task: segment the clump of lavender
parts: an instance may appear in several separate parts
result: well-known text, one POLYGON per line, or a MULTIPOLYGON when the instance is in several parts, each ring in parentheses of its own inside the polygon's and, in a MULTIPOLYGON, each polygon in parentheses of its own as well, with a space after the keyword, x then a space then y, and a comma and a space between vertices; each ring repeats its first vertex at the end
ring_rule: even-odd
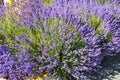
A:
POLYGON ((28 52, 26 51, 22 51, 21 53, 17 53, 17 52, 14 54, 9 51, 6 47, 1 45, 0 48, 1 52, 0 50, 0 68, 1 66, 0 71, 0 77, 3 77, 8 79, 11 80, 25 79, 27 77, 25 76, 29 77, 33 76, 32 75, 30 71, 30 70, 34 68, 35 63, 30 62, 30 59, 26 56, 28 56, 28 52))
MULTIPOLYGON (((4 61, 0 64, 3 68, 4 69, 0 70, 1 77, 6 77, 9 79, 19 79, 33 77, 39 77, 37 76, 43 77, 43 74, 48 74, 49 78, 49 79, 68 80, 73 80, 71 79, 79 80, 79 79, 83 80, 87 78, 92 71, 96 71, 96 68, 100 66, 99 65, 104 56, 109 55, 111 55, 111 52, 118 53, 120 50, 119 42, 120 43, 119 31, 120 23, 119 25, 120 20, 115 17, 118 16, 119 18, 119 11, 116 12, 118 8, 119 4, 115 5, 111 5, 110 3, 106 3, 102 4, 91 1, 74 0, 70 1, 59 0, 57 1, 53 0, 52 4, 47 4, 44 2, 40 0, 27 0, 29 1, 23 4, 23 5, 19 7, 20 14, 17 14, 16 11, 12 12, 12 16, 16 17, 17 18, 12 18, 8 17, 6 21, 6 17, 2 16, 2 19, 0 23, 1 31, 0 39, 1 39, 2 46, 6 44, 5 50, 0 53, 5 53, 0 56, 1 61, 4 61), (115 10, 116 14, 114 14, 114 10, 115 10)), ((14 7, 16 4, 12 6, 14 7)))

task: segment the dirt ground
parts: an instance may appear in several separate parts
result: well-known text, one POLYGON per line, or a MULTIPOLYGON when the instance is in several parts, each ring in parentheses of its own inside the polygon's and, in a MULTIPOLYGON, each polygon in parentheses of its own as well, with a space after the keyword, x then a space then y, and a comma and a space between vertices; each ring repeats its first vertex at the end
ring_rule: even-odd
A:
POLYGON ((120 54, 117 54, 117 55, 113 57, 114 56, 108 56, 103 59, 105 60, 103 60, 101 65, 102 67, 99 71, 93 74, 93 78, 90 80, 120 80, 120 54))

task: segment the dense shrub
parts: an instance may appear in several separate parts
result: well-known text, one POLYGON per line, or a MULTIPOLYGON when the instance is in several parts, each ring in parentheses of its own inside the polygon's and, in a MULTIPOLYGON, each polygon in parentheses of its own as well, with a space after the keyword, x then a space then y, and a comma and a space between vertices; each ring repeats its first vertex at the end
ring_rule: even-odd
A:
POLYGON ((18 80, 27 78, 32 77, 38 77, 45 78, 44 75, 48 76, 50 80, 56 79, 61 80, 83 80, 89 77, 92 71, 96 71, 104 56, 110 55, 115 55, 120 52, 120 21, 120 17, 119 2, 111 1, 112 2, 106 1, 107 2, 91 0, 86 1, 80 0, 55 0, 46 2, 41 0, 30 0, 21 3, 17 2, 13 3, 13 5, 9 6, 1 6, 0 9, 1 13, 0 14, 0 45, 1 43, 0 50, 0 77, 6 77, 10 80, 18 80))

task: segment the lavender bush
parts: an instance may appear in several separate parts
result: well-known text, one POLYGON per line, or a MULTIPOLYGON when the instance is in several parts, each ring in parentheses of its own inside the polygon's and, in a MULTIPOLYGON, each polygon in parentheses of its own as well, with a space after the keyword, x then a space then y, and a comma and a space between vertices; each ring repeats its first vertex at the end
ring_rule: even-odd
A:
POLYGON ((120 31, 120 19, 119 1, 115 0, 114 1, 92 0, 85 1, 81 0, 48 0, 48 2, 43 0, 28 0, 23 2, 13 2, 13 5, 9 6, 10 5, 4 6, 2 5, 0 8, 1 13, 0 14, 0 56, 0 77, 4 77, 10 80, 24 80, 31 77, 35 78, 39 77, 44 78, 48 77, 49 80, 84 80, 89 78, 91 73, 101 67, 99 65, 104 57, 108 55, 115 55, 120 52, 120 35, 119 37, 120 31))

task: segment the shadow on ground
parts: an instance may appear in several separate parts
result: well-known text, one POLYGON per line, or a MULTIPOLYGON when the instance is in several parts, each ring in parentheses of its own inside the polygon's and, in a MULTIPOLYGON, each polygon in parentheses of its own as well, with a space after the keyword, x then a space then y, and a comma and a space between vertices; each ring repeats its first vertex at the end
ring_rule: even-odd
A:
POLYGON ((92 74, 92 78, 89 80, 120 80, 120 54, 117 54, 117 55, 113 57, 114 56, 107 56, 103 59, 102 64, 101 63, 102 68, 96 72, 92 74))

